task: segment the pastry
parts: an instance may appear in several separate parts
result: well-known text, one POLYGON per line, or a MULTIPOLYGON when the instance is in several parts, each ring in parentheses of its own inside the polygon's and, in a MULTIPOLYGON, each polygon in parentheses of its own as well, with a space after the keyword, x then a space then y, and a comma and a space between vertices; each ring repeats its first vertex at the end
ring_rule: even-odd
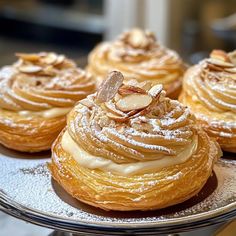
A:
POLYGON ((123 84, 123 75, 119 72, 115 71, 110 73, 108 77, 103 83, 98 92, 79 102, 68 115, 67 126, 60 134, 52 146, 52 162, 49 166, 53 177, 69 194, 83 202, 93 206, 107 210, 127 211, 136 210, 150 210, 164 208, 185 201, 199 192, 211 174, 214 162, 221 154, 220 147, 214 139, 210 139, 206 133, 201 128, 197 127, 194 117, 189 110, 178 102, 165 97, 165 93, 162 89, 162 85, 149 86, 149 84, 137 83, 133 85, 123 84))
POLYGON ((101 43, 90 53, 89 57, 87 70, 93 74, 98 80, 98 85, 106 77, 107 73, 113 70, 121 71, 125 76, 126 80, 134 79, 134 78, 140 82, 146 81, 150 81, 153 85, 158 84, 163 84, 164 88, 167 92, 167 96, 173 98, 177 98, 180 92, 183 74, 185 70, 186 66, 180 58, 177 53, 159 44, 152 32, 147 31, 143 31, 139 29, 135 29, 124 33, 114 41, 101 43))
POLYGON ((207 131, 209 135, 216 138, 223 150, 236 153, 236 51, 227 54, 226 52, 219 50, 213 50, 209 58, 202 61, 198 64, 190 68, 185 74, 183 84, 183 90, 180 96, 180 101, 184 104, 190 107, 192 111, 195 115, 200 125, 207 131))
POLYGON ((27 152, 36 152, 50 149, 52 143, 66 124, 66 115, 77 101, 84 98, 89 94, 95 91, 95 83, 90 75, 86 72, 76 67, 75 63, 64 56, 53 53, 42 53, 36 54, 17 54, 18 60, 15 64, 4 67, 0 70, 0 144, 15 150, 27 152))

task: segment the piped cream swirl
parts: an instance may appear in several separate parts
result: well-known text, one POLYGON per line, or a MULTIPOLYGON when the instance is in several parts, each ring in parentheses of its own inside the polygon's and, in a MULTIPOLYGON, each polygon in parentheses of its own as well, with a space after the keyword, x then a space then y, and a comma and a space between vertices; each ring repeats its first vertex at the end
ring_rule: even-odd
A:
POLYGON ((216 112, 231 112, 236 114, 236 65, 229 61, 225 67, 224 62, 220 65, 215 65, 214 60, 206 59, 197 65, 189 69, 185 76, 186 78, 183 85, 185 92, 195 100, 199 102, 210 110, 216 112))
POLYGON ((180 96, 180 101, 184 104, 190 107, 192 111, 195 115, 199 123, 206 130, 210 136, 215 137, 220 144, 223 150, 232 152, 236 152, 236 51, 229 53, 227 53, 221 50, 213 50, 209 58, 202 61, 198 64, 188 69, 184 77, 183 84, 183 90, 180 96))
POLYGON ((0 109, 18 112, 21 114, 22 110, 25 114, 32 115, 37 115, 45 117, 53 117, 63 115, 74 105, 76 101, 82 99, 95 90, 95 84, 90 75, 84 71, 76 67, 75 63, 62 55, 58 55, 53 53, 40 53, 38 54, 17 54, 19 60, 14 65, 5 67, 0 72, 0 109))
POLYGON ((67 130, 62 139, 62 146, 64 150, 68 152, 82 165, 88 168, 95 168, 118 173, 122 175, 128 175, 151 171, 184 162, 194 154, 198 148, 198 131, 195 127, 195 120, 187 108, 183 106, 178 102, 165 97, 165 92, 161 90, 161 86, 156 86, 156 90, 150 89, 146 91, 138 87, 122 85, 117 93, 113 98, 109 99, 109 105, 105 102, 98 101, 97 95, 90 95, 86 99, 81 101, 69 114, 67 125, 67 130), (141 93, 145 96, 150 96, 152 100, 150 104, 140 109, 131 110, 128 103, 122 103, 121 100, 129 101, 128 96, 136 96, 137 100, 132 102, 132 106, 137 106, 138 97, 141 93), (118 114, 118 110, 122 114, 118 115, 110 115, 111 112, 118 114), (126 104, 126 112, 122 104, 126 104))
POLYGON ((180 86, 182 77, 185 70, 185 65, 176 52, 173 51, 164 47, 158 43, 153 33, 136 29, 124 33, 114 41, 102 43, 95 48, 89 55, 89 61, 88 70, 98 78, 102 80, 106 77, 107 73, 113 70, 117 70, 122 72, 128 80, 134 78, 140 82, 149 80, 154 84, 163 84, 166 91, 167 89, 167 95, 172 92, 171 90, 180 86))

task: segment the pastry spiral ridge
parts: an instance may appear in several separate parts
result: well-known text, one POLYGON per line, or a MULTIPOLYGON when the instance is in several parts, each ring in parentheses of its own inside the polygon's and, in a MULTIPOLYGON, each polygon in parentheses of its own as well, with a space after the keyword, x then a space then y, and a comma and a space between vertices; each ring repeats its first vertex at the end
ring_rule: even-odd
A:
POLYGON ((95 87, 93 80, 91 79, 91 75, 89 75, 82 70, 76 67, 75 63, 61 55, 59 55, 52 53, 40 53, 38 54, 16 54, 19 56, 19 60, 12 66, 3 68, 0 73, 0 108, 12 111, 20 111, 24 110, 35 111, 40 111, 50 109, 56 107, 72 107, 76 101, 86 97, 95 87))
POLYGON ((84 71, 76 67, 75 63, 63 55, 58 55, 54 53, 49 53, 43 52, 36 54, 26 54, 20 53, 16 54, 19 58, 15 64, 5 67, 0 70, 0 143, 7 147, 20 151, 35 152, 50 149, 52 143, 65 125, 66 121, 66 115, 77 101, 84 98, 95 90, 95 83, 91 75, 84 71))
POLYGON ((201 124, 210 135, 217 138, 223 149, 230 151, 236 151, 235 147, 236 143, 236 59, 236 52, 227 53, 220 50, 214 50, 211 54, 209 58, 202 61, 198 64, 190 68, 185 74, 183 84, 183 91, 180 97, 180 101, 189 106, 201 124))
POLYGON ((52 148, 52 162, 49 167, 54 178, 74 197, 86 203, 107 210, 117 210, 121 211, 158 209, 182 202, 199 192, 212 172, 213 163, 221 154, 219 147, 215 141, 210 139, 203 130, 198 127, 194 117, 189 110, 178 102, 165 97, 165 93, 162 89, 162 85, 157 85, 153 87, 138 83, 130 85, 123 84, 122 74, 114 71, 110 74, 96 94, 90 95, 85 99, 80 101, 69 114, 67 121, 67 126, 55 142, 52 148))
POLYGON ((89 59, 88 71, 96 75, 100 82, 103 80, 107 73, 114 69, 122 72, 127 80, 134 78, 140 82, 148 80, 154 84, 163 84, 165 90, 167 90, 167 95, 168 95, 180 86, 182 77, 185 70, 185 65, 175 51, 166 48, 158 43, 153 33, 149 31, 142 31, 138 29, 134 29, 124 33, 115 41, 102 43, 95 48, 90 54, 89 59))
POLYGON ((90 95, 85 99, 80 101, 69 114, 65 130, 59 135, 52 148, 52 162, 49 167, 54 178, 74 197, 88 204, 107 210, 120 210, 118 211, 160 209, 186 200, 198 193, 212 172, 213 163, 221 154, 220 148, 215 141, 210 139, 204 131, 196 126, 196 120, 189 110, 178 102, 166 98, 161 85, 151 87, 138 83, 131 85, 123 84, 122 74, 118 72, 112 72, 102 85, 96 94, 90 95))

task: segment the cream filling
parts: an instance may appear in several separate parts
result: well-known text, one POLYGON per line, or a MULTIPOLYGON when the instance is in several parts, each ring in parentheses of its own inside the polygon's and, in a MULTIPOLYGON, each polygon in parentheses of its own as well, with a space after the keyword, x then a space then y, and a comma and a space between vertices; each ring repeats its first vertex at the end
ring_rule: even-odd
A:
POLYGON ((66 114, 71 110, 71 107, 67 108, 54 108, 46 110, 40 111, 30 111, 26 110, 20 111, 17 113, 22 116, 40 116, 46 118, 53 118, 65 115, 66 114))
POLYGON ((188 145, 185 150, 176 156, 177 157, 166 156, 161 159, 152 161, 140 162, 131 163, 125 164, 117 164, 111 160, 96 156, 90 154, 79 147, 76 143, 71 137, 67 131, 63 135, 61 142, 62 148, 67 152, 74 158, 77 163, 86 168, 93 169, 100 169, 107 172, 110 172, 125 176, 128 176, 136 174, 145 173, 152 171, 157 171, 163 168, 183 163, 187 161, 195 152, 197 148, 198 144, 198 140, 197 136, 194 136, 193 141, 188 145))

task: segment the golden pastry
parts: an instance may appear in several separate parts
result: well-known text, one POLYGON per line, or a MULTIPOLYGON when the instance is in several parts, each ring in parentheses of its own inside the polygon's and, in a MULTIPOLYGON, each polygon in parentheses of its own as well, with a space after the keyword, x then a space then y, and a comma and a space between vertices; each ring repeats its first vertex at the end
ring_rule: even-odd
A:
POLYGON ((211 54, 209 59, 205 59, 198 64, 190 68, 186 73, 184 78, 183 89, 180 99, 182 103, 190 107, 192 111, 196 116, 198 121, 211 137, 215 137, 224 151, 236 152, 236 51, 228 54, 220 50, 214 50, 211 54))
POLYGON ((180 58, 177 53, 160 45, 157 41, 153 33, 147 31, 143 31, 139 29, 135 29, 124 33, 114 41, 101 43, 90 53, 89 57, 87 70, 93 74, 98 80, 98 85, 106 77, 107 73, 113 70, 121 71, 125 76, 126 80, 134 79, 134 78, 140 82, 146 81, 150 81, 153 85, 158 84, 163 84, 168 96, 172 98, 177 98, 180 92, 183 74, 186 68, 183 62, 180 58))
POLYGON ((50 149, 52 143, 66 124, 66 115, 77 101, 84 98, 95 90, 95 83, 90 75, 86 72, 76 67, 75 63, 64 56, 53 53, 43 53, 36 54, 17 54, 19 60, 11 66, 6 66, 0 70, 0 143, 9 148, 20 151, 31 152, 35 152, 50 149))
POLYGON ((199 192, 211 174, 214 162, 221 154, 220 146, 215 141, 210 139, 204 131, 196 126, 195 120, 188 110, 177 101, 166 98, 161 84, 150 88, 147 84, 123 85, 123 74, 113 71, 104 82, 98 92, 79 102, 69 114, 67 120, 67 127, 58 137, 52 147, 52 162, 49 166, 53 177, 69 194, 87 204, 107 210, 129 211, 134 210, 148 210, 159 209, 185 201, 199 192))

